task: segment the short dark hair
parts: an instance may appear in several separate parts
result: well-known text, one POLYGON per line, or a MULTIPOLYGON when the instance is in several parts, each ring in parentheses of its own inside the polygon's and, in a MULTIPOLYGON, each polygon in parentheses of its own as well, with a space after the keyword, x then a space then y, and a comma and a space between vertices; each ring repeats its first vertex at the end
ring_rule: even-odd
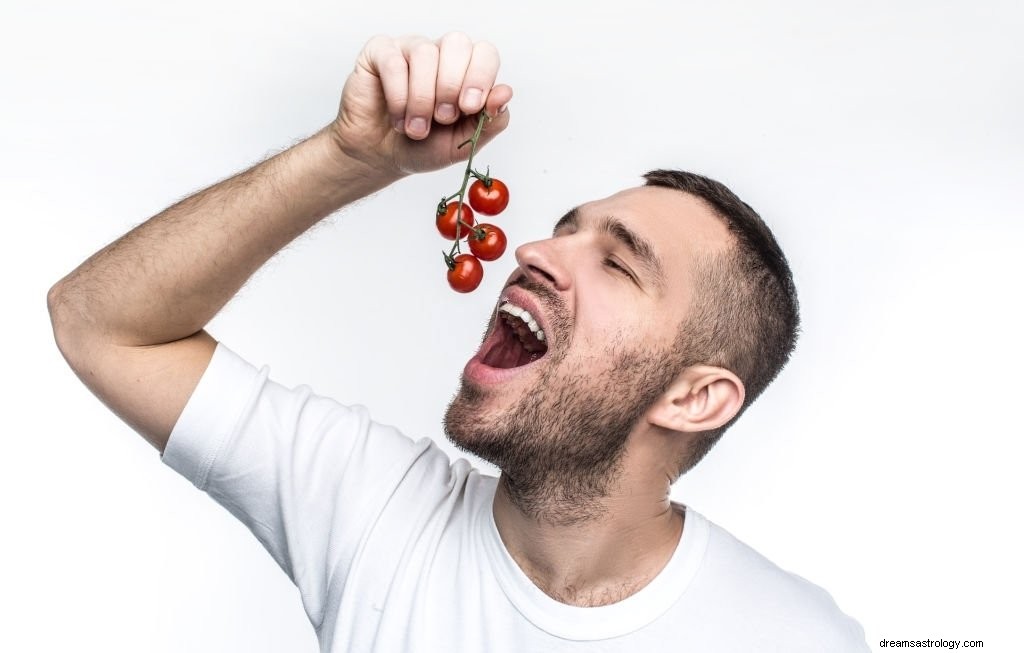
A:
POLYGON ((793 352, 800 329, 799 304, 789 264, 771 231, 758 214, 722 183, 691 172, 659 169, 644 174, 646 185, 675 189, 699 198, 723 221, 733 238, 732 246, 724 253, 701 255, 694 264, 695 286, 689 317, 681 327, 676 342, 682 368, 700 364, 712 365, 729 369, 741 379, 745 388, 745 400, 736 416, 719 428, 701 433, 679 463, 680 476, 701 460, 725 432, 781 371, 793 352))

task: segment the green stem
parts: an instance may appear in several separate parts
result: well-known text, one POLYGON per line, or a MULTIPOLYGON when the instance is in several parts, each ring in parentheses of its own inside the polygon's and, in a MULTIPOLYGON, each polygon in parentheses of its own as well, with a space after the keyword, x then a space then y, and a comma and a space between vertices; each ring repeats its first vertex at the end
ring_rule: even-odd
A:
POLYGON ((464 197, 468 182, 473 173, 472 166, 473 158, 475 155, 478 142, 483 130, 484 125, 490 118, 485 110, 481 110, 479 116, 478 122, 473 136, 467 141, 462 143, 459 147, 466 144, 467 142, 471 144, 470 154, 468 158, 462 184, 458 193, 458 204, 456 213, 459 217, 456 227, 456 238, 452 252, 461 252, 459 245, 462 224, 461 215, 461 209, 464 202, 464 197))
POLYGON ((491 178, 489 175, 489 165, 486 172, 481 175, 477 170, 471 170, 470 173, 472 176, 479 180, 489 189, 491 185, 491 178))

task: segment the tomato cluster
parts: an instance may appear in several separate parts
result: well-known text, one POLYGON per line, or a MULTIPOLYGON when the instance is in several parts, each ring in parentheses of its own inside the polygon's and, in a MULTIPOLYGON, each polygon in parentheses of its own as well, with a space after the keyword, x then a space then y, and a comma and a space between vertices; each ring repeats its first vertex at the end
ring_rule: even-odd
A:
POLYGON ((458 292, 470 292, 478 287, 483 278, 483 266, 481 261, 493 261, 503 255, 507 245, 507 239, 500 227, 487 223, 476 223, 474 211, 483 215, 492 216, 501 213, 509 204, 509 190, 505 183, 486 174, 482 175, 470 169, 466 173, 477 178, 463 195, 462 191, 451 197, 442 199, 436 210, 436 225, 439 232, 446 239, 456 241, 451 253, 444 254, 448 270, 447 277, 449 285, 458 292), (471 254, 458 253, 458 241, 467 239, 471 254))

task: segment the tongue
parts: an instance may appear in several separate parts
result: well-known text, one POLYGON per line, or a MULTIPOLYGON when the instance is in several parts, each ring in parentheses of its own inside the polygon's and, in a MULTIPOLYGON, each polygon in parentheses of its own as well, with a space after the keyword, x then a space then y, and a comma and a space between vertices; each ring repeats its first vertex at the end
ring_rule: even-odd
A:
POLYGON ((527 326, 520 322, 513 326, 506 323, 499 325, 499 341, 488 353, 482 361, 486 365, 497 368, 507 369, 521 366, 533 361, 540 356, 541 352, 531 352, 526 349, 521 338, 533 338, 527 326))
POLYGON ((512 334, 507 334, 505 338, 491 350, 482 362, 489 366, 497 368, 512 368, 521 366, 531 361, 531 353, 525 349, 517 336, 512 334))

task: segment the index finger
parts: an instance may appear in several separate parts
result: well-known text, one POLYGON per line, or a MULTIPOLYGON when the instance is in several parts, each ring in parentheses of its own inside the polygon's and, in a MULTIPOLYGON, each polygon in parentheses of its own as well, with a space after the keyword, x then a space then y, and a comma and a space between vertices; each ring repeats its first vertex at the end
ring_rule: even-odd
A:
POLYGON ((408 64, 398 44, 391 38, 379 36, 370 40, 365 46, 366 68, 379 79, 391 125, 400 131, 403 129, 408 98, 408 64))

